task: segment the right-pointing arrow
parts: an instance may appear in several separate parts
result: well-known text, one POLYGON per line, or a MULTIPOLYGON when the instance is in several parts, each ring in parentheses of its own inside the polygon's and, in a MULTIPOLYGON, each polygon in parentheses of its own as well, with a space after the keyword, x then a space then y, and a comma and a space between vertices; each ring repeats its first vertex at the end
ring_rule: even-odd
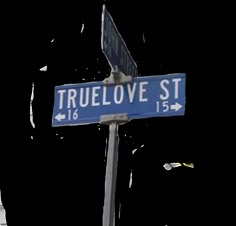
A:
POLYGON ((178 111, 181 107, 182 109, 182 105, 177 102, 176 103, 171 105, 170 108, 171 106, 171 110, 173 110, 178 111))
POLYGON ((55 117, 56 120, 61 121, 63 119, 65 119, 65 114, 58 113, 55 117))

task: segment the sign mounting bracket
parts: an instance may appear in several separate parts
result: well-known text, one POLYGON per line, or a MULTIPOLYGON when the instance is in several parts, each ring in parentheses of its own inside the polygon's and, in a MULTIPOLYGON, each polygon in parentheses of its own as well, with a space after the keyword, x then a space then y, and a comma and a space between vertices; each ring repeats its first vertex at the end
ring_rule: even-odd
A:
POLYGON ((129 75, 126 75, 122 72, 118 70, 112 70, 109 77, 104 79, 103 82, 104 85, 111 85, 120 84, 131 83, 132 81, 133 76, 129 75))

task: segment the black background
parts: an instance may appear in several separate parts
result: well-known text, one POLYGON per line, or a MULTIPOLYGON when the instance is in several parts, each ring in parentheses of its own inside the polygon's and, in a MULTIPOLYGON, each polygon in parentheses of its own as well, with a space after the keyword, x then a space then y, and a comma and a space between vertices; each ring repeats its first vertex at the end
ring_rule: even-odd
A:
MULTIPOLYGON (((110 68, 100 48, 102 1, 86 1, 75 4, 37 4, 30 6, 10 6, 5 21, 2 46, 3 54, 1 101, 2 105, 1 114, 3 132, 1 154, 1 187, 3 204, 6 210, 8 225, 54 225, 58 224, 95 225, 102 226, 102 214, 104 191, 106 139, 108 138, 108 127, 104 125, 92 125, 71 127, 51 128, 54 86, 69 83, 96 81, 102 80, 109 75, 110 68), (32 82, 35 86, 35 96, 33 104, 35 130, 29 122, 29 105, 32 82), (38 70, 47 64, 47 73, 38 70), (82 23, 85 31, 81 32, 82 23)), ((139 1, 129 5, 126 1, 107 1, 106 5, 138 66, 140 76, 157 75, 172 73, 186 73, 186 116, 134 120, 119 127, 120 141, 116 204, 117 210, 121 202, 120 219, 116 218, 117 225, 212 225, 218 212, 222 193, 217 187, 225 187, 224 183, 218 182, 225 176, 215 168, 219 162, 213 159, 218 155, 215 146, 223 152, 227 151, 227 143, 222 141, 221 131, 223 108, 222 84, 218 76, 225 56, 221 51, 225 48, 227 42, 219 37, 226 28, 227 21, 223 21, 218 12, 219 6, 209 6, 202 4, 188 4, 139 1), (194 163, 195 169, 183 167, 165 171, 162 165, 167 162, 181 162, 194 163), (129 189, 129 178, 132 170, 133 184, 129 189), (134 148, 139 150, 132 154, 134 148)))

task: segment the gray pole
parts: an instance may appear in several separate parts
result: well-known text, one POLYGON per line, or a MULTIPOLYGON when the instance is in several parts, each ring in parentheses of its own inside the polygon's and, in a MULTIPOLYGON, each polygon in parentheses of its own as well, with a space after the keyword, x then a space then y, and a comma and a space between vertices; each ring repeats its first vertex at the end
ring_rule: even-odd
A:
MULTIPOLYGON (((118 130, 119 124, 122 124, 128 122, 128 113, 117 113, 119 114, 101 115, 100 119, 100 123, 104 124, 109 125, 109 139, 108 146, 107 163, 106 167, 105 188, 105 194, 103 212, 103 226, 115 226, 115 203, 116 181, 117 175, 118 155, 119 139, 118 130)), ((132 82, 132 76, 125 76, 122 72, 118 71, 112 71, 110 76, 103 80, 104 85, 112 85, 119 84, 128 83, 132 82)))
POLYGON ((113 226, 115 221, 115 201, 116 181, 117 173, 118 153, 119 140, 118 131, 118 123, 114 122, 112 122, 109 126, 109 141, 108 146, 107 163, 106 168, 105 189, 105 196, 103 212, 103 226, 113 226))

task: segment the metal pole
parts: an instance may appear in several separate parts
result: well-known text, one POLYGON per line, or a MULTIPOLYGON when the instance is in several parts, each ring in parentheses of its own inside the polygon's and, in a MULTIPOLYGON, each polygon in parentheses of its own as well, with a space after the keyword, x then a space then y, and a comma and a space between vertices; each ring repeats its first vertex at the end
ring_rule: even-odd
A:
POLYGON ((118 129, 118 123, 116 122, 112 122, 109 126, 109 141, 108 146, 107 163, 106 168, 105 189, 105 195, 103 211, 103 226, 114 226, 115 220, 115 201, 116 181, 117 173, 118 153, 119 140, 118 129))

